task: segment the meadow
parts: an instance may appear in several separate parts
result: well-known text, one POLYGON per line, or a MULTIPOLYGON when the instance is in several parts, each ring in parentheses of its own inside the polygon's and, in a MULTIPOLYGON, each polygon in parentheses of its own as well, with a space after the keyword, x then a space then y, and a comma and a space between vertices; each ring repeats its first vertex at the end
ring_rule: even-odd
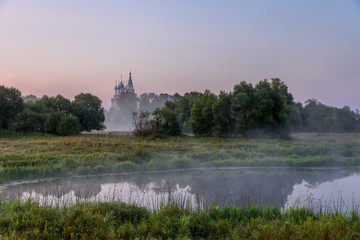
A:
POLYGON ((213 138, 178 137, 156 138, 135 137, 130 135, 114 133, 82 134, 76 136, 62 137, 45 134, 27 134, 4 132, 0 135, 0 182, 5 182, 10 180, 39 177, 61 176, 137 171, 144 171, 206 167, 232 167, 241 166, 264 167, 347 167, 360 165, 360 133, 335 134, 315 133, 305 133, 293 134, 290 140, 266 139, 213 138))
MULTIPOLYGON (((185 168, 246 166, 297 167, 347 167, 360 165, 360 133, 341 134, 301 133, 292 135, 290 140, 267 139, 207 138, 184 137, 154 138, 136 137, 124 134, 112 133, 84 134, 68 137, 62 137, 44 134, 26 134, 3 132, 0 138, 0 178, 2 183, 18 179, 104 173, 159 170, 185 168)), ((40 205, 36 202, 12 200, 0 202, 0 239, 192 239, 360 239, 360 223, 358 210, 344 214, 337 212, 317 212, 301 208, 281 210, 277 207, 245 205, 241 207, 228 206, 193 209, 174 203, 168 203, 159 209, 152 211, 144 208, 115 201, 109 202, 80 202, 73 205, 63 206, 40 205)))

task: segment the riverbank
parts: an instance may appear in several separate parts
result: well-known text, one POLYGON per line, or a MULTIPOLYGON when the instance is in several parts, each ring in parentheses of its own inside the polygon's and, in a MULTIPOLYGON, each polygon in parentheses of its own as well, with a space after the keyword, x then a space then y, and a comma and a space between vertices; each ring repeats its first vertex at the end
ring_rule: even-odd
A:
POLYGON ((61 137, 43 134, 28 135, 24 134, 3 134, 0 138, 0 182, 5 182, 10 180, 39 177, 62 176, 138 171, 146 171, 206 167, 236 167, 240 166, 257 167, 347 167, 360 165, 360 133, 342 134, 325 134, 309 133, 293 134, 291 140, 257 139, 231 139, 209 138, 181 137, 158 139, 145 138, 113 133, 99 133, 97 134, 85 134, 69 137, 61 137))
POLYGON ((316 214, 306 209, 293 209, 282 212, 276 207, 262 207, 246 206, 239 208, 226 206, 221 208, 212 207, 205 210, 188 210, 175 205, 164 206, 161 210, 154 212, 138 207, 117 202, 107 203, 84 203, 62 208, 40 206, 36 203, 12 201, 0 203, 0 233, 1 239, 132 239, 136 238, 145 239, 272 239, 354 239, 360 238, 360 226, 359 213, 353 212, 347 216, 336 213, 330 214, 316 214))

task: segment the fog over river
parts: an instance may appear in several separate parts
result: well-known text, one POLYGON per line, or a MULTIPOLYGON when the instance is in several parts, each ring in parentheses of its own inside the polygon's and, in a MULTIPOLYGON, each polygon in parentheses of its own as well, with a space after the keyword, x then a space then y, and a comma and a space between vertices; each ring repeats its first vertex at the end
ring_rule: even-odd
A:
POLYGON ((230 168, 198 169, 152 172, 143 172, 89 176, 81 176, 62 178, 54 178, 20 181, 16 181, 0 185, 0 195, 2 200, 17 199, 25 200, 30 198, 43 204, 52 205, 67 205, 85 201, 120 201, 145 206, 150 209, 156 209, 163 205, 173 201, 184 206, 190 206, 194 208, 203 208, 210 205, 222 205, 227 204, 239 206, 246 204, 253 204, 266 206, 271 205, 276 205, 283 209, 291 207, 302 206, 310 208, 316 211, 333 211, 347 212, 353 209, 358 209, 360 201, 360 168, 354 168, 230 168))

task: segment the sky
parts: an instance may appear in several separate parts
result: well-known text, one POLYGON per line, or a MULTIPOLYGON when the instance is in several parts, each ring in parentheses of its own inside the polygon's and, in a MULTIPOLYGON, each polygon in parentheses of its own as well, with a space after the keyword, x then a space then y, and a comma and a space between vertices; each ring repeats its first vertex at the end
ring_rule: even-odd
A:
POLYGON ((296 102, 304 103, 307 99, 314 98, 327 105, 342 107, 348 105, 354 110, 360 108, 360 0, 304 0, 300 1, 272 0, 247 1, 239 0, 106 0, 65 0, 59 1, 37 0, 0 0, 0 85, 18 88, 24 95, 33 94, 39 97, 43 95, 53 96, 60 94, 70 99, 82 92, 89 92, 101 98, 104 108, 109 108, 114 91, 115 82, 122 74, 125 81, 131 68, 134 86, 137 94, 148 92, 175 94, 208 89, 215 93, 232 90, 235 84, 245 81, 255 84, 264 79, 279 78, 286 83, 296 102))

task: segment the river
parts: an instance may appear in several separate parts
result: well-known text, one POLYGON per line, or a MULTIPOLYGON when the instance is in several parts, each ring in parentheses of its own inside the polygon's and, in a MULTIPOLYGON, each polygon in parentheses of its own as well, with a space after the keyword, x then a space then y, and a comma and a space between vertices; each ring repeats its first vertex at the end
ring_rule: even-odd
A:
POLYGON ((142 172, 85 176, 77 176, 62 178, 49 178, 9 182, 0 185, 0 194, 1 200, 21 199, 25 200, 30 198, 44 205, 61 206, 87 201, 120 201, 128 203, 132 203, 152 209, 157 209, 163 205, 174 202, 185 207, 198 208, 204 208, 211 205, 220 206, 225 204, 239 206, 246 204, 252 204, 264 206, 275 205, 283 209, 294 207, 306 207, 315 211, 330 212, 348 212, 354 209, 359 209, 360 197, 360 168, 214 168, 196 169, 150 172, 142 172))

